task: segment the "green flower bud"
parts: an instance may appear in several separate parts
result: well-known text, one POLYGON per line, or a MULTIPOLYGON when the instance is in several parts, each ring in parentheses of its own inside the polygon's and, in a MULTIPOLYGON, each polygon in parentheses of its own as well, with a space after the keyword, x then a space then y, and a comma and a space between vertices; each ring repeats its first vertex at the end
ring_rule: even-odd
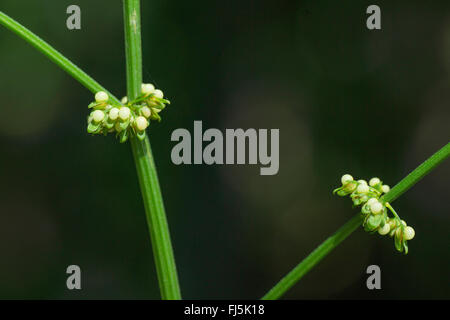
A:
POLYGON ((136 118, 135 123, 136 129, 140 131, 144 131, 148 126, 148 122, 146 118, 142 116, 140 116, 136 118))
POLYGON ((376 201, 377 202, 373 202, 370 206, 371 212, 375 214, 377 214, 381 213, 383 209, 383 205, 380 202, 376 201))
POLYGON ((144 106, 141 110, 142 115, 147 118, 149 118, 151 116, 151 112, 150 108, 149 108, 145 106, 145 108, 144 106))
POLYGON ((344 174, 341 178, 342 185, 344 185, 351 181, 353 181, 353 177, 349 174, 344 174))
POLYGON ((148 95, 154 93, 155 91, 155 87, 151 84, 142 84, 141 86, 141 90, 142 94, 148 95))
POLYGON ((163 97, 164 96, 162 91, 158 89, 156 89, 155 91, 154 89, 153 95, 157 98, 158 98, 162 99, 163 97))
POLYGON ((129 108, 127 107, 121 107, 119 110, 119 116, 121 120, 127 120, 130 116, 131 112, 129 108))
POLYGON ((118 118, 119 114, 119 109, 117 108, 112 108, 109 112, 109 118, 114 121, 115 120, 118 118))
POLYGON ((412 227, 408 226, 407 226, 404 231, 404 238, 405 240, 409 240, 413 239, 415 235, 415 231, 412 227))
POLYGON ((107 93, 102 91, 95 93, 95 98, 96 102, 98 102, 99 103, 108 101, 109 98, 107 93))
POLYGON ((390 226, 387 222, 385 225, 384 223, 384 226, 378 229, 378 233, 381 235, 385 235, 389 233, 390 231, 390 226))
POLYGON ((369 185, 373 187, 381 182, 379 178, 375 177, 371 179, 370 178, 369 185))
POLYGON ((358 193, 362 193, 363 194, 369 192, 369 186, 366 184, 362 183, 360 184, 359 184, 356 190, 358 193))
POLYGON ((105 115, 103 111, 99 110, 94 110, 96 111, 92 112, 92 117, 93 121, 97 123, 102 121, 104 119, 105 115))
POLYGON ((344 191, 348 193, 355 191, 355 190, 357 187, 357 183, 353 181, 349 182, 343 187, 343 189, 344 191))

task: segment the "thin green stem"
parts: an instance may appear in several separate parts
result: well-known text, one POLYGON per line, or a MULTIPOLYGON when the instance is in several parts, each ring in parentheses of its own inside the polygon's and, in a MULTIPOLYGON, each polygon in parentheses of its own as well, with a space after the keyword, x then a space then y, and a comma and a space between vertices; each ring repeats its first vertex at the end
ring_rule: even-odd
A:
MULTIPOLYGON (((161 192, 156 169, 148 136, 142 142, 134 136, 130 138, 132 148, 145 209, 147 221, 149 229, 156 268, 160 289, 162 299, 177 300, 181 298, 175 261, 161 192)), ((130 101, 134 100, 140 95, 142 80, 142 64, 140 18, 140 0, 124 0, 124 13, 125 41, 127 64, 127 94, 130 101)))
POLYGON ((107 92, 110 98, 110 102, 118 107, 120 104, 119 100, 115 97, 97 82, 59 52, 38 36, 22 25, 1 11, 0 12, 0 24, 1 24, 19 36, 29 43, 55 63, 92 92, 95 93, 99 91, 103 91, 107 92))
POLYGON ((391 207, 390 203, 386 202, 385 205, 392 213, 396 219, 400 222, 401 220, 399 216, 392 206, 391 207))
POLYGON ((326 256, 331 251, 361 225, 362 219, 361 215, 357 214, 332 235, 328 238, 292 270, 275 285, 267 294, 262 297, 263 300, 274 300, 279 298, 296 283, 310 270, 326 256))
MULTIPOLYGON (((262 297, 263 300, 274 300, 279 298, 284 294, 295 284, 313 267, 354 231, 358 228, 362 221, 362 216, 358 213, 335 233, 320 245, 272 288, 267 294, 262 297)), ((403 179, 386 194, 381 200, 392 202, 402 194, 435 168, 439 164, 449 157, 450 153, 450 143, 448 143, 403 179)))
POLYGON ((387 202, 392 202, 409 189, 413 186, 433 169, 440 164, 440 163, 450 156, 450 142, 443 147, 429 158, 425 161, 418 167, 404 178, 387 193, 380 199, 387 202))

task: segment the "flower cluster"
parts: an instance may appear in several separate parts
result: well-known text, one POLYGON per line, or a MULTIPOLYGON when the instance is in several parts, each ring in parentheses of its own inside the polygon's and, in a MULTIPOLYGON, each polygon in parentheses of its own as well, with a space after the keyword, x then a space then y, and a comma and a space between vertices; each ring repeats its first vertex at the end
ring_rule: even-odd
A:
POLYGON ((363 226, 366 231, 372 233, 377 232, 381 235, 389 235, 394 238, 395 248, 400 252, 408 253, 408 246, 407 241, 413 239, 415 235, 414 229, 406 224, 405 220, 401 220, 399 216, 388 202, 383 201, 382 195, 390 191, 389 185, 384 185, 380 179, 375 177, 371 179, 368 184, 365 180, 357 180, 356 182, 350 174, 344 174, 341 179, 342 186, 332 192, 340 196, 345 196, 349 195, 353 202, 354 206, 361 206, 361 214, 363 217, 363 226), (388 217, 388 209, 392 212, 393 217, 388 217))
POLYGON ((155 87, 151 84, 142 84, 141 91, 141 95, 136 99, 130 102, 126 96, 121 101, 122 105, 111 105, 109 95, 105 92, 101 91, 96 93, 95 98, 95 102, 92 102, 88 107, 93 109, 88 117, 88 123, 87 132, 93 134, 101 134, 105 135, 115 132, 121 143, 125 142, 131 136, 135 136, 142 140, 145 138, 145 131, 149 125, 151 120, 162 121, 159 112, 165 108, 166 104, 170 104, 169 101, 163 98, 163 92, 155 87))

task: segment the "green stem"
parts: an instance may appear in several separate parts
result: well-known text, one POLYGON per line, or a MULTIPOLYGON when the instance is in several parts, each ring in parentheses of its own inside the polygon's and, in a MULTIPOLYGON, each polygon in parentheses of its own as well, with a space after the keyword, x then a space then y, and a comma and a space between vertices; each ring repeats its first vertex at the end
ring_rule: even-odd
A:
POLYGON ((279 298, 296 283, 310 270, 326 256, 331 251, 361 225, 362 219, 361 215, 357 214, 345 224, 337 231, 320 245, 309 255, 275 285, 267 294, 262 297, 263 300, 274 300, 279 298))
MULTIPOLYGON (((143 142, 135 137, 130 138, 134 158, 145 208, 159 284, 162 298, 170 300, 176 300, 181 298, 175 261, 164 207, 156 169, 152 154, 150 143, 147 135, 143 142)), ((141 33, 140 28, 140 0, 124 0, 124 13, 125 41, 127 64, 127 94, 130 101, 134 100, 141 94, 142 73, 141 33)))
MULTIPOLYGON (((148 139, 142 142, 132 138, 131 142, 142 192, 150 230, 153 248, 157 265, 157 271, 163 299, 180 299, 177 276, 163 204, 156 171, 148 139)), ((110 103, 117 106, 121 105, 120 101, 107 90, 68 59, 42 39, 16 21, 0 11, 0 23, 32 45, 93 93, 100 91, 106 91, 110 98, 110 103)), ((126 15, 125 20, 132 25, 125 29, 130 31, 127 37, 127 57, 129 57, 129 66, 127 70, 128 80, 128 94, 135 97, 140 91, 141 74, 140 31, 132 26, 136 22, 136 28, 140 27, 139 3, 138 1, 127 1, 125 8, 137 8, 136 11, 130 10, 137 13, 134 19, 132 15, 126 15), (139 33, 139 38, 135 36, 139 33)))
POLYGON ((409 189, 413 186, 433 169, 437 166, 443 161, 450 155, 450 142, 443 147, 429 158, 413 171, 409 174, 396 185, 386 194, 380 199, 387 202, 392 202, 409 189))
POLYGON ((38 36, 4 13, 0 10, 0 24, 1 24, 19 36, 29 43, 59 66, 93 93, 97 93, 99 91, 103 91, 107 92, 110 98, 110 102, 116 106, 120 106, 120 101, 97 82, 59 52, 38 36))
MULTIPOLYGON (((265 295, 261 298, 264 300, 274 300, 279 298, 284 294, 295 284, 313 267, 354 231, 358 228, 362 221, 361 215, 358 213, 335 233, 327 239, 283 278, 265 295)), ((450 142, 429 158, 391 189, 382 199, 386 201, 392 202, 426 175, 450 155, 450 142)))
POLYGON ((401 222, 401 219, 394 209, 390 204, 391 203, 386 202, 385 205, 392 213, 396 219, 400 222, 401 222))

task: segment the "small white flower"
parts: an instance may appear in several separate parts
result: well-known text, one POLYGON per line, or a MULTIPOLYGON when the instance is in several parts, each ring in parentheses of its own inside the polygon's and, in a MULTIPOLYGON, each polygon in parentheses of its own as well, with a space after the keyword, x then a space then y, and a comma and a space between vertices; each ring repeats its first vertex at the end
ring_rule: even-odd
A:
POLYGON ((128 99, 127 96, 125 96, 121 99, 121 103, 124 104, 128 103, 128 99))
POLYGON ((378 202, 379 201, 375 198, 370 198, 367 202, 367 203, 369 206, 373 204, 374 203, 378 202))
POLYGON ((383 227, 378 229, 378 233, 381 235, 385 235, 389 233, 390 231, 390 226, 387 222, 383 227))
POLYGON ((104 119, 105 115, 103 111, 99 110, 95 110, 92 114, 92 118, 94 122, 100 122, 104 119))
POLYGON ((127 107, 123 107, 121 108, 120 108, 119 112, 119 116, 122 120, 126 120, 130 117, 130 113, 131 113, 129 108, 127 107))
POLYGON ((359 193, 365 194, 365 193, 369 192, 369 186, 366 184, 359 184, 356 190, 359 193))
POLYGON ((341 181, 343 185, 347 184, 348 182, 353 181, 353 177, 349 174, 345 174, 341 177, 341 181))
POLYGON ((119 114, 119 109, 117 108, 112 108, 109 113, 109 118, 114 121, 115 120, 118 118, 119 114))
POLYGON ((409 240, 413 239, 415 235, 415 231, 412 227, 408 226, 407 226, 404 231, 404 238, 405 240, 409 240))
POLYGON ((370 205, 370 209, 372 213, 377 214, 381 213, 381 212, 383 208, 383 206, 380 202, 376 201, 377 202, 374 202, 370 205))
POLYGON ((154 89, 153 95, 158 98, 163 98, 163 96, 164 96, 162 91, 158 89, 156 89, 155 91, 154 89))
POLYGON ((95 93, 95 98, 96 102, 101 103, 99 102, 104 102, 108 101, 109 98, 107 93, 102 91, 95 93))
POLYGON ((148 126, 148 122, 146 118, 142 116, 138 116, 135 121, 136 127, 139 131, 144 131, 148 126))
POLYGON ((154 93, 155 89, 156 88, 152 85, 154 84, 142 84, 141 87, 141 92, 146 95, 148 95, 154 93))
POLYGON ((388 193, 390 191, 390 187, 387 185, 383 185, 381 188, 384 193, 388 193))
POLYGON ((375 177, 371 179, 370 178, 369 185, 373 187, 381 182, 379 178, 375 177))
POLYGON ((142 113, 144 117, 149 118, 151 116, 151 112, 150 108, 146 107, 143 107, 141 110, 142 113))

